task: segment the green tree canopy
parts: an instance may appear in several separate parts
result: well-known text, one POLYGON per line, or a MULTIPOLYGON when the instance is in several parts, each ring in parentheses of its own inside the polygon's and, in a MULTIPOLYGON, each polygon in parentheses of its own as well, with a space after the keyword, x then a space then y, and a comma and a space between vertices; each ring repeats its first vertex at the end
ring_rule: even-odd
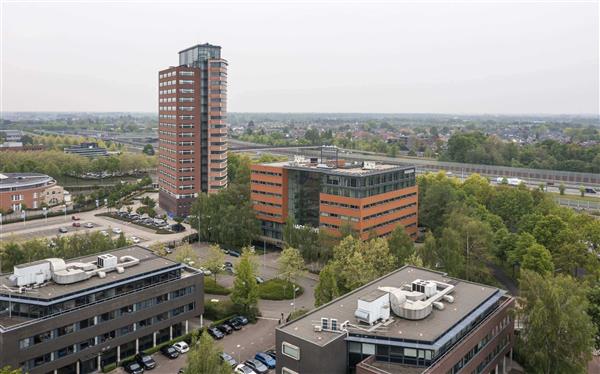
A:
POLYGON ((396 266, 399 267, 405 264, 407 259, 414 253, 414 244, 412 240, 402 225, 397 225, 387 239, 390 252, 396 259, 396 266))
POLYGON ((258 292, 258 285, 256 281, 256 262, 250 250, 246 248, 243 251, 239 262, 235 267, 236 275, 231 296, 232 302, 238 306, 242 310, 244 314, 250 317, 255 316, 257 312, 258 292))
POLYGON ((520 314, 523 324, 523 328, 519 342, 528 368, 528 372, 544 374, 585 373, 590 359, 596 333, 596 329, 590 317, 586 312, 588 308, 587 286, 577 283, 572 277, 560 275, 556 277, 544 277, 538 273, 524 270, 521 274, 521 283, 522 308, 520 314))
POLYGON ((197 343, 194 341, 190 350, 186 356, 186 366, 184 370, 184 374, 230 374, 232 369, 228 364, 221 359, 220 355, 223 351, 210 336, 208 333, 203 333, 197 343))

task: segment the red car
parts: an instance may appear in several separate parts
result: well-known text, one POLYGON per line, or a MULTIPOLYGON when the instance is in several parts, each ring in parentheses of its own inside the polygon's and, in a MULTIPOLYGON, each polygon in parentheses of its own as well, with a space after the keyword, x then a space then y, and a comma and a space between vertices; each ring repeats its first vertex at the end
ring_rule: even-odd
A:
POLYGON ((73 217, 72 215, 72 220, 75 221, 79 221, 80 219, 80 217, 74 215, 73 217))
POLYGON ((82 225, 78 222, 73 222, 72 225, 74 227, 79 227, 82 225))

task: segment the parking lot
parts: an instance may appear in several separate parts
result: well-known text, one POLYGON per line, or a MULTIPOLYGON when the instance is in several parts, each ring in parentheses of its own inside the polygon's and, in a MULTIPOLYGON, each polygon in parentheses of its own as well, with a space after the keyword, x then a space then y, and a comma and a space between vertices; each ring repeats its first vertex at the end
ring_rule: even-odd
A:
MULTIPOLYGON (((253 358, 256 352, 265 351, 275 347, 275 331, 278 321, 271 319, 260 319, 254 324, 249 324, 243 327, 242 330, 236 331, 220 340, 217 341, 220 346, 238 362, 253 358)), ((175 374, 181 368, 185 367, 187 354, 180 355, 177 359, 169 359, 158 352, 152 355, 158 366, 150 372, 160 374, 175 374)), ((119 373, 126 373, 123 368, 119 368, 114 372, 119 373)), ((274 373, 274 370, 269 370, 269 373, 274 373)))
POLYGON ((161 234, 156 233, 157 228, 149 228, 120 220, 115 218, 104 216, 98 216, 99 213, 106 213, 106 209, 102 208, 101 209, 74 214, 79 220, 73 220, 72 215, 52 217, 45 219, 40 219, 31 221, 11 223, 3 225, 0 240, 5 241, 22 241, 39 238, 53 238, 57 236, 68 236, 80 233, 99 231, 106 231, 110 236, 114 238, 118 237, 119 233, 114 231, 122 230, 126 238, 138 237, 143 245, 148 246, 158 241, 176 241, 189 234, 188 230, 179 233, 161 234), (92 228, 85 227, 87 223, 93 224, 92 228), (62 233, 58 230, 65 228, 67 232, 62 233), (78 227, 73 226, 74 223, 81 225, 78 227))

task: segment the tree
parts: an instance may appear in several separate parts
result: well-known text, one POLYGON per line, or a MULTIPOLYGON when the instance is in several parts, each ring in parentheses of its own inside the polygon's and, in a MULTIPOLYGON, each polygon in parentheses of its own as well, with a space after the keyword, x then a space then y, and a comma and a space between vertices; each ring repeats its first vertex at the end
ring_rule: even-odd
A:
POLYGON ((4 366, 6 367, 0 368, 0 374, 20 374, 22 373, 21 369, 13 369, 9 366, 4 366))
POLYGON ((586 312, 588 308, 587 287, 568 276, 546 277, 531 271, 522 271, 520 285, 521 285, 522 307, 520 314, 523 324, 523 329, 518 343, 522 348, 524 358, 528 367, 528 372, 550 374, 573 373, 586 373, 596 333, 596 329, 590 317, 586 312))
POLYGON ((217 280, 217 275, 223 271, 223 264, 225 260, 225 256, 221 248, 218 244, 214 244, 209 246, 206 260, 203 265, 207 269, 214 275, 215 283, 217 280))
POLYGON ((579 189, 581 198, 582 197, 586 196, 585 195, 585 188, 584 186, 580 186, 579 189))
POLYGON ((319 272, 319 280, 315 288, 314 295, 315 293, 315 307, 322 305, 340 296, 340 292, 337 283, 336 270, 334 264, 328 264, 319 272))
POLYGON ((298 249, 291 247, 287 247, 282 251, 278 261, 279 267, 278 274, 281 279, 283 279, 289 283, 296 283, 298 278, 304 271, 304 261, 298 249))
MULTIPOLYGON (((348 235, 333 250, 333 260, 329 262, 326 266, 330 266, 332 274, 335 278, 335 284, 340 294, 346 293, 369 282, 370 281, 389 272, 395 268, 395 259, 390 253, 388 245, 386 240, 381 238, 374 239, 367 241, 363 241, 348 235)), ((332 293, 327 291, 331 288, 331 283, 329 279, 320 280, 317 286, 322 291, 318 291, 323 295, 329 295, 332 293), (328 286, 320 286, 326 282, 330 282, 328 286)), ((326 297, 319 296, 322 300, 326 300, 326 297)))
POLYGON ((116 248, 120 248, 124 247, 128 245, 128 242, 123 232, 121 232, 116 242, 115 241, 115 246, 116 248))
POLYGON ((589 304, 587 312, 596 328, 595 344, 595 348, 598 349, 600 348, 600 285, 596 284, 594 287, 590 288, 587 296, 588 298, 589 304))
POLYGON ((414 244, 412 240, 407 233, 403 225, 399 225, 394 228, 391 234, 388 238, 388 244, 390 252, 396 259, 396 266, 399 267, 405 264, 406 261, 409 256, 414 253, 414 244))
POLYGON ((423 261, 419 255, 415 252, 413 252, 406 260, 406 265, 409 265, 419 267, 423 267, 423 261))
POLYGON ((128 214, 131 214, 133 210, 133 208, 131 206, 127 206, 126 210, 128 214))
POLYGON ((235 267, 236 275, 231 296, 231 301, 239 307, 244 314, 250 317, 254 317, 257 313, 258 291, 258 285, 256 281, 256 264, 253 255, 249 249, 245 248, 242 253, 240 260, 235 267))
POLYGON ((558 186, 560 194, 560 195, 564 195, 565 194, 566 186, 565 187, 564 183, 560 183, 559 188, 558 186))
POLYGON ((146 144, 143 149, 143 153, 151 156, 155 154, 155 151, 152 145, 150 144, 146 144))
POLYGON ((536 243, 527 248, 525 255, 523 256, 523 260, 520 267, 524 270, 529 270, 534 271, 544 276, 551 275, 554 269, 554 266, 552 262, 552 257, 549 251, 542 245, 536 243))
POLYGON ((220 357, 222 350, 210 336, 208 333, 203 333, 200 337, 199 342, 192 341, 192 349, 188 352, 186 360, 186 367, 184 370, 184 374, 227 374, 231 373, 231 367, 224 361, 220 357))
POLYGON ((437 258, 437 243, 435 238, 433 234, 428 230, 425 235, 424 243, 422 247, 418 248, 419 256, 422 260, 424 266, 428 268, 435 269, 438 267, 437 258))
POLYGON ((176 248, 176 254, 175 258, 177 262, 184 263, 193 266, 198 264, 198 256, 190 244, 185 244, 176 248))
POLYGON ((149 248, 158 255, 163 257, 167 255, 165 244, 161 242, 157 242, 153 244, 149 246, 149 248))

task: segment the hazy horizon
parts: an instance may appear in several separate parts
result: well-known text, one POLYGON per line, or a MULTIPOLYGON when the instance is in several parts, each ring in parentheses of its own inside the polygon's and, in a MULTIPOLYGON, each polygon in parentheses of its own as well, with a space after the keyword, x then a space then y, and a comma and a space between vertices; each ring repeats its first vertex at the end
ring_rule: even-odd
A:
POLYGON ((558 3, 433 2, 322 3, 242 3, 231 1, 199 4, 186 2, 70 3, 61 2, 23 3, 3 1, 1 34, 2 54, 0 111, 5 112, 120 112, 157 113, 157 71, 177 63, 177 52, 195 44, 208 42, 222 46, 222 56, 229 61, 228 92, 228 111, 240 113, 337 113, 543 116, 566 115, 595 117, 599 115, 599 27, 597 2, 558 3))

